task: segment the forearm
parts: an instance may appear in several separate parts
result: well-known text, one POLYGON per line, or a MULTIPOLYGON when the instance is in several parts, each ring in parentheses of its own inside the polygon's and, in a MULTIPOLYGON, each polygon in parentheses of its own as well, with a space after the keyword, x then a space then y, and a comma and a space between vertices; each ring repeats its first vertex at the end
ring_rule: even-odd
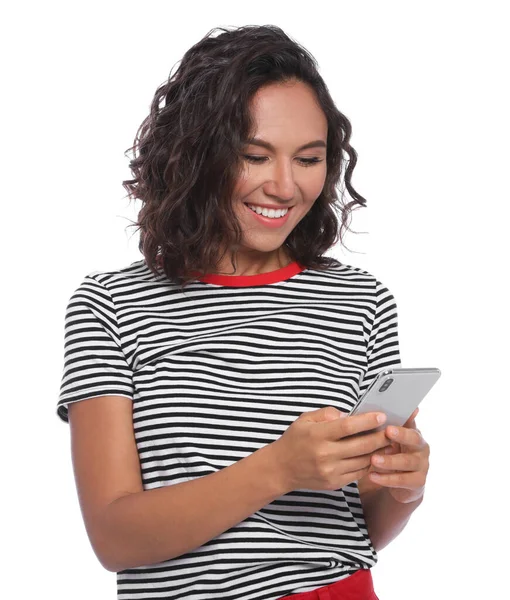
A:
POLYGON ((281 485, 281 480, 273 465, 271 443, 237 462, 217 472, 189 481, 124 496, 111 503, 105 512, 102 543, 105 568, 113 572, 169 560, 194 550, 242 521, 286 492, 281 485))
POLYGON ((380 488, 370 493, 363 504, 363 510, 370 538, 375 549, 379 551, 387 545, 402 532, 409 520, 412 513, 416 510, 423 500, 423 495, 416 501, 409 503, 401 503, 397 501, 392 497, 387 488, 380 488))

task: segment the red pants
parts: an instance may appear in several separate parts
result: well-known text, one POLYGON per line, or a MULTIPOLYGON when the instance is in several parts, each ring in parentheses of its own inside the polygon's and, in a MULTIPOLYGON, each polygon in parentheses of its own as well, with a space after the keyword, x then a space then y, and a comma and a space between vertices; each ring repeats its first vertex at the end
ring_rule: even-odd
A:
POLYGON ((348 577, 331 584, 316 589, 312 591, 293 594, 283 597, 279 600, 375 600, 379 600, 374 590, 372 577, 370 569, 360 569, 348 577))

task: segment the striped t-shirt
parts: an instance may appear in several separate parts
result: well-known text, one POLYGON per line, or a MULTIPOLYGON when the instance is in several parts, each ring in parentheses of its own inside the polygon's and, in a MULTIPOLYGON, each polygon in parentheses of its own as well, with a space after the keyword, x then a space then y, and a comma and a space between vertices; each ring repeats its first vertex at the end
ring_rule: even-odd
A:
MULTIPOLYGON (((193 282, 182 290, 162 273, 155 276, 143 259, 117 271, 95 271, 86 275, 69 300, 65 318, 65 364, 56 414, 68 423, 67 403, 105 395, 119 395, 132 399, 133 421, 144 490, 177 484, 219 471, 279 438, 302 413, 332 406, 347 413, 382 368, 400 366, 396 301, 387 287, 366 271, 339 262, 325 271, 308 269, 296 262, 269 273, 247 276, 208 275, 193 282)), ((376 564, 378 557, 367 532, 357 485, 356 481, 334 491, 297 489, 278 498, 227 531, 187 554, 156 564, 143 565, 117 572, 118 597, 127 600, 169 599, 210 600, 271 600, 325 586, 376 564)))

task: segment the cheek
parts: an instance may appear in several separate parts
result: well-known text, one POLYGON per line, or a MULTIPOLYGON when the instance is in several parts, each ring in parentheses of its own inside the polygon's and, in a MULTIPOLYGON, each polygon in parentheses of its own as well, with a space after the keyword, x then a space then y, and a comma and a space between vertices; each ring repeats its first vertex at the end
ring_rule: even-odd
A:
POLYGON ((301 188, 306 198, 311 199, 315 199, 319 196, 323 189, 325 184, 326 176, 326 172, 319 172, 314 177, 310 177, 303 181, 301 188))
POLYGON ((248 194, 253 186, 253 182, 250 182, 250 180, 245 173, 242 177, 237 180, 235 185, 233 194, 235 198, 241 198, 248 194))

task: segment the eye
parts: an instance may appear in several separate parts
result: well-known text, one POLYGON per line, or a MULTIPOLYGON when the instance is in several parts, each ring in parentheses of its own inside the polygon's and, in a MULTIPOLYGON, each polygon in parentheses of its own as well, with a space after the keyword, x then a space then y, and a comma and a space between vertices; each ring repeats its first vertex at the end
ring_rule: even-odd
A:
MULTIPOLYGON (((298 158, 298 161, 304 166, 310 166, 319 163, 324 160, 317 157, 312 157, 310 158, 298 158)), ((264 162, 268 157, 262 157, 250 155, 243 155, 245 159, 256 164, 260 164, 264 162)))

